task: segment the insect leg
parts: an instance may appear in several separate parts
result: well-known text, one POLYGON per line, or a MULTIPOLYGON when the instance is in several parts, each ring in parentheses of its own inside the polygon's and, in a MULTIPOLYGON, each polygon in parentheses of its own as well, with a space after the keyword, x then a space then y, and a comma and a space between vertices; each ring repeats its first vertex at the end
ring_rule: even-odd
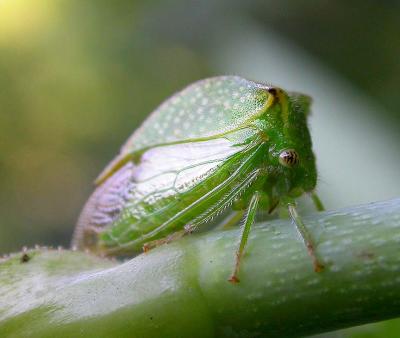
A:
POLYGON ((239 272, 240 264, 241 259, 245 248, 251 227, 254 222, 255 216, 257 211, 258 205, 260 198, 260 192, 255 192, 250 201, 250 203, 246 214, 244 220, 241 230, 241 234, 240 243, 236 253, 236 257, 234 270, 229 280, 230 282, 234 283, 238 283, 239 279, 237 276, 239 272))
POLYGON ((314 204, 317 211, 324 211, 325 209, 325 208, 322 202, 317 194, 314 191, 310 193, 310 196, 314 204))
POLYGON ((167 244, 179 239, 188 234, 190 234, 196 230, 196 226, 190 225, 186 225, 183 230, 177 231, 163 238, 145 243, 143 246, 143 252, 146 252, 145 253, 158 246, 160 246, 164 244, 167 244))
POLYGON ((147 252, 156 247, 161 245, 171 243, 171 242, 181 238, 186 234, 189 232, 186 230, 181 230, 173 233, 166 237, 161 239, 148 242, 143 245, 143 252, 147 252))
POLYGON ((303 222, 301 218, 298 214, 295 205, 289 202, 288 207, 289 213, 296 226, 296 227, 300 234, 305 244, 309 254, 312 259, 314 267, 315 272, 319 272, 323 270, 324 266, 321 264, 316 256, 315 250, 315 246, 313 242, 310 234, 303 222))

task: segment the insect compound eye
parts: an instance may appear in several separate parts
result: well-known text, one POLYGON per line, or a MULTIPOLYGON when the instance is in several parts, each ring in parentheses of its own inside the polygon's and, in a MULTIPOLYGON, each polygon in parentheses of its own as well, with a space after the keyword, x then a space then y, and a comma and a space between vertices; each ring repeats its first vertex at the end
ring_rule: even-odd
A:
POLYGON ((284 166, 287 167, 292 167, 298 164, 299 162, 299 156, 297 152, 295 150, 291 149, 287 149, 287 150, 282 151, 279 156, 279 163, 284 166))

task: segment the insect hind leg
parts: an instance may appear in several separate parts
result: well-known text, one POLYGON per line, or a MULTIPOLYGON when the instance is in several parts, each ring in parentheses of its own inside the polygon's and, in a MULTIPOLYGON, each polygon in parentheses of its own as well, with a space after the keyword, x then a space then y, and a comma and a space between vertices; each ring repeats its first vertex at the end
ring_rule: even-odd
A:
POLYGON ((166 244, 168 244, 181 238, 187 234, 193 232, 191 231, 190 231, 185 228, 185 229, 178 231, 175 232, 163 238, 145 243, 143 246, 143 252, 145 253, 156 247, 166 244))

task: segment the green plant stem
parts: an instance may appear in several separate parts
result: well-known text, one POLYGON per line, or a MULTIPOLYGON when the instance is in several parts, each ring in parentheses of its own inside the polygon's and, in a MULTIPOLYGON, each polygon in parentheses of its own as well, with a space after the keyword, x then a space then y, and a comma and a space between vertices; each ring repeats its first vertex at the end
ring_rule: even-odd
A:
POLYGON ((80 252, 41 250, 28 251, 24 257, 22 253, 3 259, 0 264, 0 337, 7 337, 170 337, 269 337, 302 336, 400 316, 400 199, 329 212, 317 213, 303 218, 317 246, 316 251, 326 269, 320 273, 314 273, 312 263, 293 224, 286 220, 269 222, 253 226, 240 272, 240 284, 232 284, 227 281, 232 270, 239 229, 209 232, 199 235, 191 235, 172 244, 162 246, 121 264, 80 252))

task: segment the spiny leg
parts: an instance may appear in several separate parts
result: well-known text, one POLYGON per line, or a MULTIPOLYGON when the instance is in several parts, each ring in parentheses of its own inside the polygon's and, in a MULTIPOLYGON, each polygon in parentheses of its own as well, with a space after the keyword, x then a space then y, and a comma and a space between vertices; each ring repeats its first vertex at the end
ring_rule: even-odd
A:
POLYGON ((296 208, 294 204, 288 204, 288 207, 289 213, 296 226, 297 229, 302 237, 308 251, 308 252, 312 259, 315 271, 318 272, 322 271, 324 267, 319 261, 316 255, 315 251, 315 247, 310 234, 308 230, 304 224, 301 218, 298 214, 296 208))
MULTIPOLYGON (((197 226, 189 224, 185 226, 183 230, 177 231, 163 238, 145 243, 143 246, 143 252, 147 252, 156 247, 165 244, 167 244, 179 239, 188 234, 190 234, 196 230, 197 226)), ((244 212, 242 211, 238 211, 233 213, 232 217, 229 217, 227 221, 218 226, 218 228, 228 228, 238 223, 242 217, 244 212)))
POLYGON ((325 208, 321 200, 318 195, 317 195, 315 191, 314 191, 310 193, 310 196, 312 200, 317 211, 324 211, 325 209, 325 208))
POLYGON ((167 237, 152 241, 148 242, 143 245, 143 252, 145 253, 158 246, 165 244, 171 243, 171 242, 181 238, 188 233, 190 232, 185 229, 183 230, 177 231, 167 236, 167 237))
POLYGON ((246 245, 251 227, 254 222, 255 216, 257 211, 258 205, 260 198, 260 192, 256 192, 252 197, 246 214, 244 220, 241 230, 241 234, 240 243, 236 253, 236 258, 235 263, 234 270, 231 276, 228 280, 233 283, 238 283, 239 281, 238 275, 240 266, 240 262, 246 245))

